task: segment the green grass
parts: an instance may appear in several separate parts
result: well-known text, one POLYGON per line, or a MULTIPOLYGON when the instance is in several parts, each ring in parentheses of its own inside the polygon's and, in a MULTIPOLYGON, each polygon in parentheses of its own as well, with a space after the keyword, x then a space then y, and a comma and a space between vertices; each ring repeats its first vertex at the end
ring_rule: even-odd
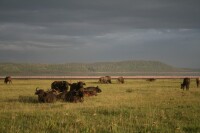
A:
POLYGON ((109 132, 118 133, 168 133, 200 133, 200 89, 196 88, 194 79, 191 83, 191 87, 189 91, 184 91, 180 89, 181 80, 177 79, 175 80, 159 79, 154 82, 150 82, 143 80, 135 80, 126 80, 126 84, 119 84, 115 81, 111 84, 100 84, 95 80, 85 80, 87 86, 98 86, 103 90, 98 96, 90 97, 85 97, 85 101, 82 103, 76 103, 58 102, 51 104, 37 102, 37 96, 34 94, 36 86, 45 89, 50 88, 50 85, 53 80, 13 80, 13 84, 9 85, 3 84, 3 80, 0 80, 0 133, 64 133, 68 132, 77 133, 111 133, 109 132))

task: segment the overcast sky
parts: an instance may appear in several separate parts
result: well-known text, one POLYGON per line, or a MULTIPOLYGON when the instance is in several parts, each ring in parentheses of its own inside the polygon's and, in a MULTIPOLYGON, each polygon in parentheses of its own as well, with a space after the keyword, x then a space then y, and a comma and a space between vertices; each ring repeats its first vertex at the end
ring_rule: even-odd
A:
POLYGON ((12 62, 35 63, 57 63, 80 62, 118 61, 127 60, 149 60, 160 61, 173 66, 178 67, 200 68, 200 0, 0 0, 0 62, 12 62))

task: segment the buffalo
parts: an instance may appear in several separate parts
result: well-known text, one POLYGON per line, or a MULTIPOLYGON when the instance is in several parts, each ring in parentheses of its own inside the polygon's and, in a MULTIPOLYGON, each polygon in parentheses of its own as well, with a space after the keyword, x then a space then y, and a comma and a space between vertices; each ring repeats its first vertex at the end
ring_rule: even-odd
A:
POLYGON ((60 92, 59 90, 51 89, 50 89, 46 92, 48 93, 52 93, 56 95, 57 100, 62 100, 63 102, 66 98, 67 91, 60 92))
POLYGON ((56 95, 57 100, 65 101, 67 96, 67 93, 69 92, 65 91, 63 92, 61 92, 56 95))
POLYGON ((93 95, 97 96, 97 93, 101 93, 102 91, 98 86, 96 87, 88 87, 84 88, 83 92, 85 96, 95 96, 93 95))
POLYGON ((106 77, 101 77, 99 78, 99 82, 102 83, 106 84, 111 83, 111 77, 109 76, 104 76, 106 77))
POLYGON ((51 85, 51 89, 58 90, 56 91, 62 92, 67 91, 69 87, 70 83, 69 83, 66 81, 54 81, 51 85))
POLYGON ((117 80, 118 82, 124 84, 124 78, 122 77, 118 77, 117 80))
POLYGON ((52 103, 56 101, 57 100, 57 96, 56 95, 53 91, 48 91, 50 92, 45 91, 42 89, 36 88, 35 96, 36 95, 38 95, 38 101, 44 103, 52 103))
POLYGON ((70 84, 70 91, 79 91, 82 87, 83 89, 84 85, 86 85, 84 82, 80 81, 79 82, 70 84))
POLYGON ((65 101, 66 100, 68 102, 83 102, 84 100, 84 96, 83 91, 84 85, 86 85, 84 82, 80 81, 79 82, 70 84, 70 90, 71 91, 67 92, 65 101))
POLYGON ((200 79, 200 78, 196 78, 196 82, 197 88, 199 87, 200 79))
POLYGON ((105 77, 100 77, 99 80, 100 83, 105 83, 105 77))
POLYGON ((4 82, 5 84, 10 83, 8 84, 12 83, 12 79, 11 76, 7 76, 6 78, 5 76, 4 82))
POLYGON ((82 89, 78 90, 80 91, 75 91, 75 90, 67 92, 65 100, 68 102, 75 102, 75 103, 79 102, 83 102, 84 100, 84 95, 82 89))
POLYGON ((156 80, 155 78, 148 78, 150 79, 146 79, 146 81, 152 82, 156 80))
POLYGON ((186 90, 189 90, 190 82, 190 78, 184 78, 183 81, 183 83, 181 83, 181 89, 185 90, 183 89, 186 88, 186 90))

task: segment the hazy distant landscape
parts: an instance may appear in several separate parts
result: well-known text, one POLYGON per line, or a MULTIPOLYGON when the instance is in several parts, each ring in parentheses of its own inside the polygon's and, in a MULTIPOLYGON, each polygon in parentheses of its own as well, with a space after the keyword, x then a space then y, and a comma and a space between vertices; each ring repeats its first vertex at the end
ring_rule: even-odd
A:
POLYGON ((199 73, 198 72, 198 70, 182 68, 177 68, 158 61, 119 61, 117 62, 108 62, 86 63, 76 63, 54 64, 39 64, 17 63, 1 63, 0 66, 0 76, 12 75, 13 76, 25 76, 27 75, 32 76, 39 75, 52 76, 56 75, 81 76, 87 76, 110 75, 122 75, 126 76, 143 75, 182 75, 186 73, 193 74, 199 73))

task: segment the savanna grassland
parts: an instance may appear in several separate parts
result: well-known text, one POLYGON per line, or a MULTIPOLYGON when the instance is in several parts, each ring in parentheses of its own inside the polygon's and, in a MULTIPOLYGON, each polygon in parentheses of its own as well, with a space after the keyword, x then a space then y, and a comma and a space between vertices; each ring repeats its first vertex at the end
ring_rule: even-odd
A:
MULTIPOLYGON (((5 133, 81 133, 130 133, 196 133, 200 132, 200 88, 196 88, 195 81, 193 78, 191 82, 191 86, 189 91, 184 91, 180 89, 181 79, 159 79, 153 82, 146 81, 143 79, 133 79, 125 80, 125 84, 118 84, 114 79, 112 84, 100 84, 95 80, 83 80, 86 82, 86 86, 98 86, 102 89, 102 93, 98 94, 98 96, 86 97, 83 103, 70 103, 58 101, 58 102, 49 104, 47 103, 38 103, 36 94, 34 95, 36 86, 47 90, 50 86, 53 80, 20 80, 14 79, 13 84, 5 85, 1 79, 0 82, 0 132, 5 133)), ((76 82, 75 80, 71 82, 76 82)))

